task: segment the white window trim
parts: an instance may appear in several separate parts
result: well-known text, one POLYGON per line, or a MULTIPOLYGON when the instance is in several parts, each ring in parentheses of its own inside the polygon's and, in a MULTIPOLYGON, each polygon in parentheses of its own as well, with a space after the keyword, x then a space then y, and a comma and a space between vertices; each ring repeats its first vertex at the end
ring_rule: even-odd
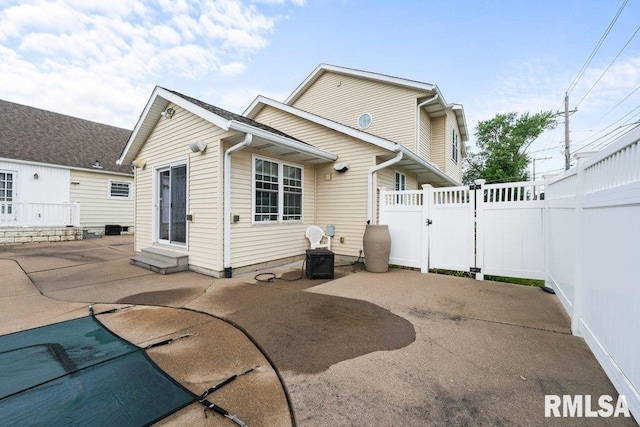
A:
POLYGON ((251 203, 251 225, 258 225, 291 224, 300 224, 304 222, 304 197, 305 191, 304 166, 299 164, 283 161, 281 160, 253 154, 251 164, 251 180, 252 184, 251 203), (255 218, 256 201, 255 194, 256 190, 255 181, 255 161, 258 159, 278 164, 278 219, 275 221, 256 221, 255 218), (301 202, 301 218, 298 220, 283 220, 284 201, 283 168, 284 165, 295 167, 301 169, 301 181, 302 185, 301 202))
POLYGON ((169 247, 174 247, 178 249, 189 250, 189 237, 190 221, 187 221, 186 236, 187 243, 183 244, 173 243, 166 240, 160 240, 159 235, 158 226, 159 196, 157 188, 158 184, 158 176, 160 171, 168 169, 175 166, 185 165, 187 169, 187 173, 186 178, 187 182, 186 191, 186 210, 189 214, 190 196, 190 164, 188 156, 187 158, 180 158, 170 161, 158 164, 153 166, 152 171, 152 234, 153 242, 162 245, 169 247))
POLYGON ((453 129, 452 130, 452 146, 451 157, 453 161, 457 164, 458 163, 459 155, 458 134, 455 128, 453 129))
POLYGON ((394 190, 395 190, 396 184, 396 176, 399 175, 403 177, 404 177, 404 186, 405 188, 400 190, 396 190, 397 191, 402 191, 406 190, 407 186, 407 178, 406 174, 398 170, 395 170, 394 173, 394 190))
POLYGON ((131 200, 133 197, 132 193, 133 191, 133 183, 125 181, 109 179, 107 187, 107 198, 117 200, 131 200), (114 196, 111 194, 112 184, 123 184, 128 186, 128 196, 125 197, 121 196, 114 196))

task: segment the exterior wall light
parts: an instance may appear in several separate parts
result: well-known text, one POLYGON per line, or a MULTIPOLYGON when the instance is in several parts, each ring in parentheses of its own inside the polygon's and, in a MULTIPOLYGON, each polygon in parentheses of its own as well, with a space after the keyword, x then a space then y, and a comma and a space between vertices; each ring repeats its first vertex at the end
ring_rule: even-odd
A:
POLYGON ((166 118, 171 119, 173 116, 175 112, 176 111, 172 108, 170 107, 164 111, 160 113, 163 118, 166 118))

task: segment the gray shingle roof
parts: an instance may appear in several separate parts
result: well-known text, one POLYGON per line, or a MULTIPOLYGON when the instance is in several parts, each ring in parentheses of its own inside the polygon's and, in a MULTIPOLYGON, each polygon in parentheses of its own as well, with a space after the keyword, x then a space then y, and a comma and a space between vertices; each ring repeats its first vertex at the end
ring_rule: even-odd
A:
POLYGON ((227 120, 232 120, 264 130, 287 138, 299 142, 309 145, 309 144, 276 129, 241 115, 233 113, 218 107, 206 103, 194 98, 166 88, 162 88, 190 102, 227 120))
POLYGON ((115 127, 6 101, 0 99, 0 157, 81 168, 90 169, 97 159, 103 167, 103 171, 131 173, 129 165, 118 166, 116 162, 131 133, 130 130, 115 127))

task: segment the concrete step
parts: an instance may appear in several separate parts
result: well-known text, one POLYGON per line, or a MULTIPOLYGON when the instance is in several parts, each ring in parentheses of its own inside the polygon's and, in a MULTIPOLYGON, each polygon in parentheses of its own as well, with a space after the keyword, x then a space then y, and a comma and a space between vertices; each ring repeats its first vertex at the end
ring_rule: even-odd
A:
POLYGON ((153 247, 142 249, 139 255, 130 258, 130 263, 156 272, 162 274, 166 274, 188 270, 188 255, 179 252, 153 247))

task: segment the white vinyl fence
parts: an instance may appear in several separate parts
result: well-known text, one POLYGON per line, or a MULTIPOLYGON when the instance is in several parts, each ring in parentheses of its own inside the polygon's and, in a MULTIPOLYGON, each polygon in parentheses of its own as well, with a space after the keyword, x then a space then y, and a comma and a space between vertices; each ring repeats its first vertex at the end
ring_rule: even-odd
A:
POLYGON ((380 191, 380 224, 388 224, 392 240, 391 263, 411 267, 419 266, 423 272, 437 268, 476 272, 476 278, 482 280, 484 274, 541 279, 552 288, 571 317, 573 334, 583 337, 620 394, 625 395, 631 411, 636 418, 640 417, 640 276, 635 267, 640 263, 640 128, 636 128, 594 156, 579 158, 578 166, 546 181, 442 188, 435 189, 427 184, 421 192, 380 191))
POLYGON ((484 274, 541 279, 545 278, 544 233, 544 203, 539 197, 543 188, 542 182, 521 182, 505 184, 436 188, 426 185, 422 191, 380 191, 380 223, 388 225, 392 239, 390 263, 410 267, 420 267, 423 272, 434 269, 474 272, 480 281, 484 274))
POLYGON ((640 127, 630 132, 602 151, 588 158, 579 159, 577 167, 548 181, 546 195, 548 206, 547 212, 549 225, 547 233, 547 284, 553 288, 572 319, 572 329, 575 334, 583 337, 618 391, 626 397, 631 411, 637 419, 640 415, 640 313, 640 276, 636 268, 640 258, 640 127))

